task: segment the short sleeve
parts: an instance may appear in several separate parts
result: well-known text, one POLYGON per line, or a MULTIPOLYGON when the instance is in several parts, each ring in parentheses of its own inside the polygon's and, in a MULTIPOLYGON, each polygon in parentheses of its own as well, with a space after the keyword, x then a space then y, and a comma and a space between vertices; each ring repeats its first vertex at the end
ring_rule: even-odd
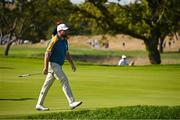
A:
POLYGON ((46 50, 46 52, 52 52, 52 49, 57 40, 57 37, 55 35, 51 40, 46 50))

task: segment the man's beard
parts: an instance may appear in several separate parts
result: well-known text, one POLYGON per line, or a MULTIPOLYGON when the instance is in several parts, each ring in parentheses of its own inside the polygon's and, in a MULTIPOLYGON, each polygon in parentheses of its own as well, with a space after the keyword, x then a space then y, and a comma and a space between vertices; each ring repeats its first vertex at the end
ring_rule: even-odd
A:
POLYGON ((62 36, 64 39, 68 39, 69 38, 67 34, 62 34, 62 36))

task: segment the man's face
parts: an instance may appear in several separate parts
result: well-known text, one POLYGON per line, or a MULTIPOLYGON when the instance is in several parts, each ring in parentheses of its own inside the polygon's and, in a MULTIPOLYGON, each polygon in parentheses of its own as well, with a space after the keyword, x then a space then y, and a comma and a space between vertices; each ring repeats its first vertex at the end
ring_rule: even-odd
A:
POLYGON ((68 30, 61 30, 58 32, 59 36, 60 36, 64 38, 66 38, 68 35, 68 30))

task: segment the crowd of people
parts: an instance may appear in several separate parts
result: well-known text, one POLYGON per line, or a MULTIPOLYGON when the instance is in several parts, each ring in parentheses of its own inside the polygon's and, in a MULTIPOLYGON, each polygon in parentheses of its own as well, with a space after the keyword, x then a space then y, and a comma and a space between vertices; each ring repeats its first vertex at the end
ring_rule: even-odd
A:
POLYGON ((94 39, 89 40, 88 43, 88 44, 94 48, 109 48, 109 42, 106 36, 104 34, 100 40, 94 39))

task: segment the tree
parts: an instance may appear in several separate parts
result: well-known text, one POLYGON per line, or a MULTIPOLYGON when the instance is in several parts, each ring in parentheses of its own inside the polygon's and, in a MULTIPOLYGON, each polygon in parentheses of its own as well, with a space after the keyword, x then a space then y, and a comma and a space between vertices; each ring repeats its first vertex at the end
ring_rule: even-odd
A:
MULTIPOLYGON (((74 34, 78 32, 76 31, 80 30, 75 27, 78 27, 74 24, 74 20, 72 23, 70 16, 71 17, 72 14, 74 14, 74 10, 76 7, 77 6, 73 4, 69 1, 71 0, 49 0, 48 3, 48 4, 50 7, 51 14, 53 15, 53 19, 57 19, 58 18, 60 19, 67 24, 69 25, 67 26, 71 26, 71 34, 74 34)), ((77 15, 75 19, 79 17, 79 15, 78 17, 77 15)))
MULTIPOLYGON (((17 14, 17 9, 15 9, 16 7, 12 5, 16 2, 14 2, 10 3, 5 0, 3 0, 1 4, 0 5, 0 9, 2 10, 1 15, 2 16, 1 21, 1 33, 2 37, 5 36, 7 36, 8 34, 7 46, 5 50, 5 53, 4 53, 7 57, 8 53, 8 52, 12 43, 17 39, 15 37, 15 39, 13 38, 15 31, 17 27, 17 21, 18 23, 17 17, 13 16, 16 14, 17 14)), ((19 10, 21 10, 20 8, 19 10)))
POLYGON ((98 27, 100 27, 106 32, 121 33, 130 35, 136 38, 139 38, 143 40, 146 46, 146 49, 148 52, 149 59, 152 64, 160 64, 161 62, 160 51, 159 53, 158 47, 159 39, 164 39, 164 36, 168 35, 170 32, 175 31, 179 29, 179 21, 180 15, 179 0, 170 0, 172 1, 166 0, 137 0, 135 4, 132 4, 123 6, 119 4, 115 3, 107 3, 107 0, 98 0, 100 1, 92 0, 86 0, 84 4, 78 8, 74 9, 76 10, 76 14, 80 14, 81 17, 90 21, 92 21, 92 19, 96 21, 98 27))
POLYGON ((4 55, 5 54, 7 57, 10 47, 13 42, 17 41, 19 39, 25 40, 27 39, 33 42, 37 42, 41 39, 49 39, 51 36, 52 31, 52 27, 55 27, 54 21, 57 17, 67 22, 69 18, 68 16, 72 13, 71 8, 73 7, 72 3, 68 0, 17 0, 10 2, 6 0, 1 0, 0 3, 0 16, 1 14, 0 23, 0 31, 1 39, 5 38, 6 36, 7 44, 4 55))
POLYGON ((10 36, 7 39, 7 45, 5 49, 4 55, 7 56, 9 52, 10 46, 11 46, 13 42, 17 41, 18 39, 22 37, 22 36, 26 31, 32 27, 29 23, 27 19, 29 19, 30 15, 28 15, 25 9, 26 9, 28 2, 23 0, 15 1, 17 2, 12 1, 11 3, 7 2, 5 1, 7 0, 3 0, 3 3, 1 3, 1 8, 3 12, 1 14, 2 18, 1 19, 1 32, 2 36, 10 36))
POLYGON ((164 8, 162 18, 164 20, 161 20, 161 29, 162 35, 161 33, 159 48, 161 49, 159 49, 162 54, 163 52, 163 44, 164 40, 167 35, 173 35, 177 33, 175 32, 179 32, 180 24, 180 17, 179 19, 180 15, 180 10, 179 6, 180 2, 176 0, 171 0, 173 1, 166 1, 166 6, 164 8))
POLYGON ((22 0, 16 0, 16 2, 12 2, 10 3, 5 0, 3 0, 0 4, 0 9, 2 10, 1 15, 2 16, 0 20, 1 23, 0 28, 1 34, 1 38, 8 36, 7 41, 7 45, 5 49, 4 55, 7 56, 9 52, 9 50, 13 42, 17 41, 19 39, 28 39, 34 42, 39 41, 39 39, 46 38, 47 30, 51 24, 49 24, 51 19, 48 19, 52 16, 48 16, 50 13, 48 9, 49 8, 47 2, 45 2, 46 0, 37 1, 33 1, 27 0, 28 1, 22 0))

